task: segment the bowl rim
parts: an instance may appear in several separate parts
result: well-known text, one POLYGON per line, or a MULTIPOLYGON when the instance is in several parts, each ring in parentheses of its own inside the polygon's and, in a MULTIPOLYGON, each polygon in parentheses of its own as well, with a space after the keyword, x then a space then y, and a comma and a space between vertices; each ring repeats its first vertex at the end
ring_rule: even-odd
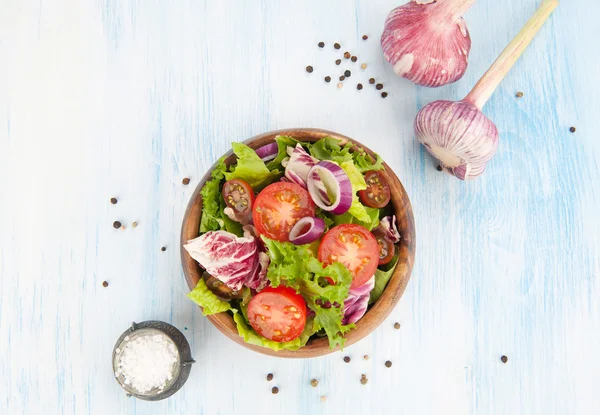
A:
MULTIPOLYGON (((402 237, 399 243, 399 261, 383 293, 376 303, 372 305, 364 316, 356 323, 356 327, 347 333, 344 348, 352 345, 368 335, 386 319, 394 308, 403 294, 409 281, 414 263, 416 240, 414 218, 409 198, 401 182, 389 166, 384 162, 384 171, 391 185, 398 192, 392 192, 392 202, 399 230, 402 237)), ((206 316, 218 330, 239 345, 265 355, 286 358, 306 358, 322 356, 340 350, 339 346, 330 350, 327 337, 312 339, 304 346, 297 350, 285 350, 275 351, 271 349, 246 343, 239 334, 233 319, 227 312, 206 316)), ((206 182, 211 178, 211 173, 218 163, 214 163, 201 179, 189 200, 182 222, 180 238, 180 253, 185 279, 190 290, 194 289, 201 274, 200 266, 191 257, 183 247, 187 241, 198 236, 198 228, 201 215, 202 203, 200 191, 206 182), (195 234, 189 230, 190 222, 197 224, 195 234)), ((329 130, 310 128, 294 128, 269 131, 252 137, 243 142, 254 149, 273 141, 277 135, 288 135, 302 141, 316 141, 324 137, 331 137, 337 139, 343 144, 350 142, 372 155, 375 153, 363 144, 351 138, 329 130)), ((233 161, 235 157, 231 149, 224 154, 226 162, 233 161)))

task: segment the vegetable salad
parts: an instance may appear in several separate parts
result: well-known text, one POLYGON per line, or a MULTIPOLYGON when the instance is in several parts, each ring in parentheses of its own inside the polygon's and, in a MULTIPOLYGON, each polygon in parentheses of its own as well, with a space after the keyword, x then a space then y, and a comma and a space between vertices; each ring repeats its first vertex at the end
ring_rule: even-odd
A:
POLYGON ((311 336, 327 336, 331 348, 344 345, 344 336, 381 295, 396 266, 399 236, 390 202, 390 187, 383 172, 383 160, 378 156, 374 157, 350 144, 341 145, 339 140, 327 136, 314 143, 301 142, 289 136, 278 136, 273 143, 254 150, 241 143, 231 144, 238 161, 227 168, 222 157, 201 190, 203 204, 199 236, 183 246, 204 270, 203 276, 188 297, 202 307, 204 315, 231 312, 239 333, 246 342, 276 350, 296 350, 305 345, 311 336))

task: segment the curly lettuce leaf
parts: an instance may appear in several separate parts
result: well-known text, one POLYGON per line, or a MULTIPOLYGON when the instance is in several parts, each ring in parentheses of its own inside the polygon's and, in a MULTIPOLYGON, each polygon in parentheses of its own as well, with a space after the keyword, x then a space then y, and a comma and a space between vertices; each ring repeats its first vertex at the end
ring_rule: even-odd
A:
POLYGON ((338 216, 336 215, 330 215, 334 217, 333 218, 326 212, 321 209, 322 208, 318 208, 317 207, 315 216, 320 218, 324 220, 326 228, 325 231, 329 230, 335 224, 335 216, 338 216))
POLYGON ((373 304, 379 299, 388 283, 397 265, 397 256, 395 262, 387 271, 377 269, 375 273, 375 285, 373 289, 370 294, 369 304, 373 304))
POLYGON ((379 224, 379 215, 375 218, 374 211, 368 212, 366 207, 361 203, 357 194, 358 191, 363 190, 367 188, 366 183, 362 174, 358 170, 352 161, 345 161, 339 164, 349 177, 351 183, 353 195, 352 196, 352 204, 347 213, 354 217, 357 221, 362 222, 363 226, 370 230, 379 224))
POLYGON ((348 297, 352 276, 346 267, 340 263, 334 263, 326 267, 314 256, 309 245, 296 246, 288 242, 280 242, 263 237, 271 262, 267 274, 270 284, 275 287, 281 284, 295 289, 303 296, 309 308, 315 312, 315 324, 318 330, 324 329, 328 337, 330 348, 343 347, 344 339, 343 334, 353 327, 342 325, 343 311, 343 302, 348 297), (333 307, 326 309, 316 304, 317 299, 323 302, 338 303, 341 307, 333 307), (334 284, 329 284, 328 279, 333 280, 334 284))
POLYGON ((230 303, 222 300, 209 290, 203 278, 200 278, 194 290, 187 294, 188 297, 202 308, 203 314, 205 316, 219 313, 231 310, 232 308, 230 303))
POLYGON ((211 180, 207 181, 201 191, 202 201, 203 201, 201 222, 200 225, 200 233, 211 231, 220 230, 224 226, 220 206, 220 184, 223 178, 227 168, 224 162, 224 157, 221 157, 216 164, 211 174, 211 180))
POLYGON ((251 328, 242 314, 236 312, 233 317, 237 327, 239 335, 244 338, 245 342, 258 346, 267 347, 275 351, 284 350, 297 350, 305 345, 310 337, 316 332, 313 319, 307 319, 305 327, 303 331, 299 337, 289 342, 277 342, 261 336, 251 328))
MULTIPOLYGON (((281 163, 288 156, 287 151, 287 147, 295 147, 299 141, 293 137, 287 136, 279 136, 275 137, 278 148, 278 153, 276 157, 265 165, 270 171, 277 170, 283 171, 284 169, 281 163)), ((310 145, 310 143, 301 143, 303 146, 310 145)))
POLYGON ((359 172, 364 173, 368 171, 375 170, 383 170, 383 159, 377 154, 375 154, 376 158, 375 159, 363 149, 360 149, 352 153, 352 158, 355 165, 359 172))
POLYGON ((352 144, 351 143, 341 146, 339 140, 331 137, 324 137, 310 146, 309 151, 312 156, 320 160, 329 160, 337 162, 339 164, 345 161, 351 161, 353 158, 351 151, 352 144))
POLYGON ((226 180, 241 179, 247 182, 254 189, 263 187, 270 183, 279 179, 282 173, 278 170, 270 171, 254 150, 242 143, 234 143, 232 145, 233 150, 237 157, 237 164, 231 167, 231 171, 224 173, 226 180))

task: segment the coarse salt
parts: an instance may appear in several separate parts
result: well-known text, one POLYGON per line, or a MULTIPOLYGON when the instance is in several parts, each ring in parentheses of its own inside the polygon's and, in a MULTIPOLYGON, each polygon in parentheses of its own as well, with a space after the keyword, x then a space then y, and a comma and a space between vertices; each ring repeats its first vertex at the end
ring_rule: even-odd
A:
POLYGON ((128 342, 125 346, 118 362, 118 367, 115 376, 123 375, 123 383, 131 387, 140 393, 146 393, 156 388, 160 391, 164 390, 168 382, 173 379, 173 373, 174 365, 177 361, 178 352, 172 341, 166 336, 162 334, 150 334, 146 335, 142 335, 128 342))

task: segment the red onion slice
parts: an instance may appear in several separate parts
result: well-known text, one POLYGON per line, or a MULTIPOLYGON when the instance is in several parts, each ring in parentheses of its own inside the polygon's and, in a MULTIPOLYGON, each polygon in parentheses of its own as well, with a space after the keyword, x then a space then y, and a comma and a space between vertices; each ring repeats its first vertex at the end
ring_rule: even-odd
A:
POLYGON ((329 161, 321 161, 310 169, 308 176, 308 190, 315 204, 324 210, 332 213, 338 215, 345 213, 350 207, 352 203, 352 186, 349 177, 341 167, 334 163, 329 161))
POLYGON ((297 222, 292 228, 289 234, 289 241, 296 245, 302 245, 311 243, 319 239, 325 230, 325 223, 323 219, 315 217, 304 217, 297 222))
POLYGON ((263 162, 266 162, 275 159, 278 153, 278 146, 276 142, 275 142, 263 146, 255 150, 256 154, 261 158, 263 162))

